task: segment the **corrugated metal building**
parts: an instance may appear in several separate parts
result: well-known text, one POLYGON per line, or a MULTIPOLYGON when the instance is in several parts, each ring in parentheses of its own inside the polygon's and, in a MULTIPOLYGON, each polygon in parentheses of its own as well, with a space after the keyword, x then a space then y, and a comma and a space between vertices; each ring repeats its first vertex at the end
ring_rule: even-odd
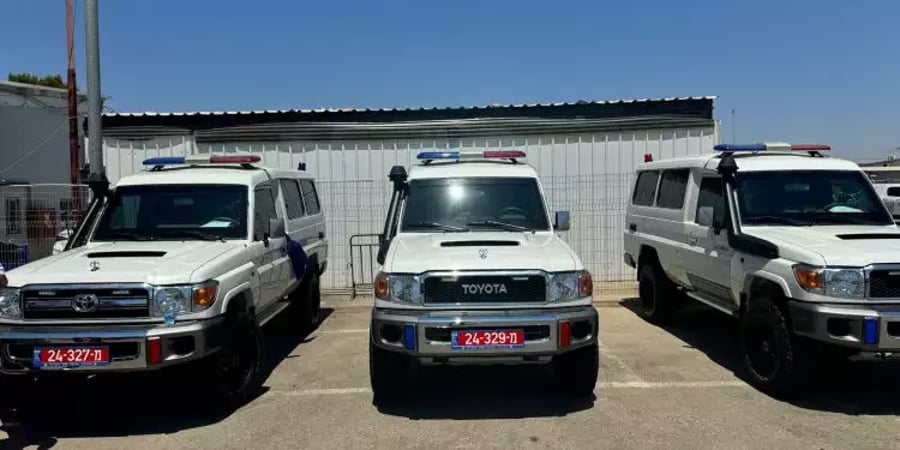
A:
POLYGON ((565 236, 598 280, 614 281, 631 279, 634 275, 622 262, 623 217, 634 169, 648 152, 657 159, 705 153, 718 141, 717 125, 713 118, 713 96, 621 101, 582 101, 574 103, 511 105, 434 109, 335 109, 229 112, 160 113, 118 113, 103 116, 105 166, 111 181, 142 170, 141 161, 146 157, 209 153, 251 153, 260 155, 268 166, 295 167, 301 162, 317 177, 322 203, 328 215, 328 236, 332 243, 329 270, 322 283, 325 288, 342 289, 351 287, 350 263, 355 263, 357 273, 371 272, 370 262, 351 261, 349 242, 352 235, 380 232, 391 190, 386 177, 391 165, 413 165, 415 154, 424 149, 524 149, 528 154, 527 161, 540 172, 552 209, 572 211, 573 227, 565 236))

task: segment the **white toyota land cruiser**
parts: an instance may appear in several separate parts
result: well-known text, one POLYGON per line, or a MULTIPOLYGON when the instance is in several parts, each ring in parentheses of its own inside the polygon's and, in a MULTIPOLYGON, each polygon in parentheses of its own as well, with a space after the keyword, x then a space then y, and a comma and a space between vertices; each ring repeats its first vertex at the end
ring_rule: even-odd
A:
POLYGON ((415 365, 553 363, 561 386, 576 396, 592 396, 599 370, 597 311, 592 307, 593 281, 574 251, 555 233, 569 229, 569 213, 557 212, 553 223, 545 204, 541 183, 533 167, 518 161, 526 156, 520 151, 482 151, 474 152, 424 152, 417 155, 420 163, 407 174, 403 166, 394 166, 389 177, 395 184, 378 258, 381 269, 375 280, 375 302, 371 322, 370 351, 370 378, 376 401, 405 394, 415 365))
POLYGON ((824 360, 868 357, 885 358, 900 350, 900 232, 863 171, 854 162, 823 156, 826 146, 776 144, 716 145, 717 155, 648 162, 639 168, 624 234, 626 263, 637 268, 644 316, 653 323, 665 323, 684 295, 740 319, 741 352, 752 383, 775 395, 788 394, 808 380, 802 377, 806 369, 824 360))
POLYGON ((260 326, 290 305, 298 316, 298 328, 313 329, 318 322, 319 278, 328 260, 323 218, 312 177, 298 170, 274 170, 255 166, 259 156, 199 156, 190 157, 152 158, 143 162, 151 169, 121 179, 112 191, 102 184, 93 186, 96 196, 86 216, 62 252, 7 272, 8 286, 0 291, 0 383, 21 382, 45 372, 80 374, 153 370, 193 362, 198 363, 204 387, 227 407, 242 402, 259 387, 264 346, 260 326))

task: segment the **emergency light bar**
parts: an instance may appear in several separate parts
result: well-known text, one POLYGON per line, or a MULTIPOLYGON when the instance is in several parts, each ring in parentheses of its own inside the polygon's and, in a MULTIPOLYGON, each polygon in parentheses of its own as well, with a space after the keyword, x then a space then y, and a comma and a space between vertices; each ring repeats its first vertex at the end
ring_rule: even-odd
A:
POLYGON ((494 151, 431 151, 418 153, 416 157, 418 160, 425 161, 444 160, 453 161, 477 159, 501 159, 514 160, 526 157, 526 153, 522 151, 514 151, 496 150, 494 151))
POLYGON ((193 155, 185 157, 157 157, 145 159, 142 164, 146 166, 160 166, 185 164, 189 165, 196 164, 248 164, 260 162, 261 158, 255 155, 193 155))
POLYGON ((772 151, 803 151, 807 152, 830 151, 830 146, 817 144, 792 144, 777 142, 771 143, 747 144, 720 144, 713 146, 714 150, 722 152, 749 152, 772 151))

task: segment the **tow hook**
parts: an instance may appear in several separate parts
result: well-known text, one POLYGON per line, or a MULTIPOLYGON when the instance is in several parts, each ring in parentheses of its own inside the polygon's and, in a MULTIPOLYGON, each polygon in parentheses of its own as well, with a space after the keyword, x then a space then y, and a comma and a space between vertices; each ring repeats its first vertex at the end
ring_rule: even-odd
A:
POLYGON ((877 352, 873 355, 877 358, 884 361, 885 360, 889 359, 893 354, 894 353, 888 352, 877 352))

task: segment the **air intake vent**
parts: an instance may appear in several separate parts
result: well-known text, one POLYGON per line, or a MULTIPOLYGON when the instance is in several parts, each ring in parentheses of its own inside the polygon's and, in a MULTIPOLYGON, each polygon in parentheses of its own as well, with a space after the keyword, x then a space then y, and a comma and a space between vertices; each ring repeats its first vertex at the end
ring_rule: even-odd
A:
POLYGON ((147 258, 160 257, 164 256, 167 252, 155 251, 120 251, 118 252, 95 252, 85 255, 89 258, 139 258, 143 257, 147 258))
POLYGON ((463 247, 476 246, 480 247, 497 246, 519 246, 519 241, 486 240, 471 240, 467 241, 450 241, 441 243, 441 247, 463 247))
POLYGON ((843 240, 879 240, 900 239, 900 233, 872 233, 868 234, 849 234, 837 235, 837 237, 843 240))

